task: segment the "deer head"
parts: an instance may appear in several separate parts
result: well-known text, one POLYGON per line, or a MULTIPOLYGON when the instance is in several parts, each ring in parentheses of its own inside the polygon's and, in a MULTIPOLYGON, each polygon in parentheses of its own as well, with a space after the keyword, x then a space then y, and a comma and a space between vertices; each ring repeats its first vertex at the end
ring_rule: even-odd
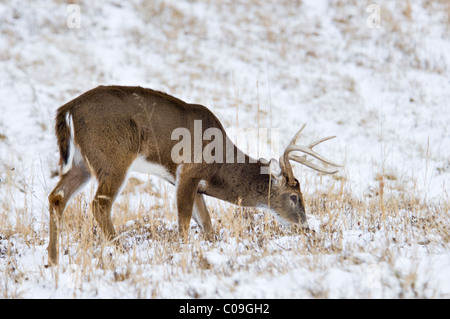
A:
POLYGON ((311 149, 319 144, 335 137, 336 136, 326 137, 318 140, 306 146, 296 145, 306 125, 304 124, 289 143, 279 161, 272 159, 269 164, 269 170, 271 179, 270 192, 270 196, 268 205, 271 210, 284 221, 305 226, 307 221, 304 202, 299 181, 295 178, 290 161, 292 160, 322 173, 329 174, 334 174, 338 172, 337 167, 343 167, 334 163, 315 152, 311 149), (331 168, 321 167, 306 159, 308 155, 312 156, 320 161, 333 167, 331 168), (292 153, 301 152, 307 155, 299 156, 292 153))

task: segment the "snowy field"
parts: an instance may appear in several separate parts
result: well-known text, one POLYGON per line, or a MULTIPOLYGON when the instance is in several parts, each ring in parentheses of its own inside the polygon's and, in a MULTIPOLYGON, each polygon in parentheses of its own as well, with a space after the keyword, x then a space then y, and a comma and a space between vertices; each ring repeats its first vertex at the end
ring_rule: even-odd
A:
MULTIPOLYGON (((0 298, 450 298, 450 2, 443 0, 383 0, 375 1, 329 0, 237 1, 203 0, 82 1, 70 6, 64 1, 1 0, 0 7, 0 298), (48 222, 48 195, 57 183, 59 154, 53 127, 56 108, 97 85, 138 85, 167 92, 188 102, 202 104, 210 108, 231 132, 236 128, 269 128, 278 131, 281 152, 302 123, 308 123, 303 138, 308 141, 335 134, 337 138, 318 147, 323 155, 346 166, 336 176, 326 176, 294 163, 295 174, 301 182, 311 229, 301 233, 282 226, 267 212, 241 208, 210 198, 207 202, 218 238, 205 242, 193 221, 188 244, 176 240, 177 222, 173 187, 152 176, 134 174, 113 208, 113 219, 123 247, 119 250, 104 244, 88 207, 95 190, 95 181, 73 200, 65 213, 65 228, 61 236, 60 265, 53 268, 47 266, 48 222)), ((279 157, 265 150, 252 148, 256 141, 245 143, 231 133, 230 137, 253 157, 279 157)))

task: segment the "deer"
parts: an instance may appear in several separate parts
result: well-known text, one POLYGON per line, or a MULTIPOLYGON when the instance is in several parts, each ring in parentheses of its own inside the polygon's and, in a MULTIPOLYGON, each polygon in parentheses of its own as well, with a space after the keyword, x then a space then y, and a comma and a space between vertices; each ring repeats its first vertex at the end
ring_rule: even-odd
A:
MULTIPOLYGON (((99 86, 84 93, 57 109, 55 120, 55 132, 60 155, 59 164, 59 181, 49 196, 49 229, 48 262, 50 266, 58 264, 58 240, 62 225, 63 213, 70 200, 94 177, 97 181, 98 186, 90 207, 93 215, 102 232, 104 240, 113 241, 117 238, 111 217, 112 206, 125 184, 130 172, 139 172, 157 176, 175 186, 179 238, 187 241, 192 216, 206 237, 214 233, 204 196, 208 196, 246 207, 258 207, 267 208, 289 225, 307 226, 305 207, 299 181, 295 178, 290 161, 298 162, 324 174, 336 174, 341 166, 334 163, 312 150, 317 145, 334 137, 326 137, 305 146, 296 144, 306 124, 296 133, 278 160, 253 159, 231 142, 218 118, 205 106, 187 103, 166 93, 146 88, 127 86, 99 86), (180 128, 193 133, 197 121, 201 121, 201 135, 212 128, 224 136, 221 145, 227 154, 215 153, 215 161, 198 160, 195 154, 183 154, 172 151, 179 142, 173 132, 180 128), (319 166, 307 159, 307 154, 332 167, 319 166), (300 156, 293 153, 298 151, 306 155, 300 156), (244 159, 237 162, 239 156, 244 159)), ((213 142, 212 138, 201 140, 200 145, 204 150, 213 142)))

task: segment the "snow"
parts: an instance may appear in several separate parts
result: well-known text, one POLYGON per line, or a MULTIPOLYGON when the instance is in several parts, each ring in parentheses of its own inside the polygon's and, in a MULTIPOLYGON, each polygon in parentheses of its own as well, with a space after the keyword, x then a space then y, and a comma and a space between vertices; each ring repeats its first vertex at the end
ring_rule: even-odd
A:
MULTIPOLYGON (((411 297, 446 298, 450 296, 449 196, 450 160, 450 5, 444 1, 377 1, 381 15, 381 28, 369 28, 365 1, 244 1, 240 2, 171 0, 107 1, 84 1, 80 6, 80 28, 68 28, 67 4, 59 1, 4 0, 0 7, 0 295, 7 298, 310 298, 386 298, 411 297), (253 233, 242 239, 220 223, 239 208, 209 198, 207 202, 221 241, 209 242, 198 239, 198 230, 192 222, 193 243, 182 244, 170 238, 158 238, 158 233, 176 233, 174 188, 152 176, 132 175, 142 183, 119 198, 114 210, 136 212, 132 220, 115 213, 116 226, 124 230, 125 252, 117 251, 96 239, 86 258, 79 253, 86 234, 60 240, 65 252, 57 269, 47 267, 48 206, 47 197, 57 182, 58 149, 53 131, 55 109, 93 87, 110 84, 137 85, 167 92, 189 102, 207 105, 219 118, 234 140, 236 128, 269 128, 278 131, 280 151, 303 123, 308 123, 304 134, 306 141, 335 134, 338 138, 317 147, 319 152, 345 166, 336 177, 324 176, 295 164, 305 198, 343 191, 367 206, 363 216, 351 204, 334 209, 336 216, 321 212, 319 203, 308 210, 309 223, 317 238, 292 234, 266 215, 256 214, 253 233), (425 205, 399 209, 388 207, 375 213, 386 215, 381 226, 371 220, 371 200, 380 197, 380 181, 384 182, 384 197, 402 202, 415 198, 425 205), (264 226, 281 234, 265 238, 264 226), (421 223, 434 227, 422 231, 421 223), (163 231, 145 234, 142 229, 163 231)), ((72 209, 89 219, 89 200, 96 186, 90 184, 72 209)), ((263 150, 242 145, 254 157, 279 157, 268 148, 263 150)))

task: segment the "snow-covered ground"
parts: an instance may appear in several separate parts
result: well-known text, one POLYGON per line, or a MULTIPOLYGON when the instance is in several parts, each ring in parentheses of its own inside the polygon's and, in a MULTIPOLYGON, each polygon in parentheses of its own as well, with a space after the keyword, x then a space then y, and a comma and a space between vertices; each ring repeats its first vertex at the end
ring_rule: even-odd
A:
MULTIPOLYGON (((450 5, 448 1, 409 0, 401 1, 302 0, 294 1, 191 1, 185 0, 87 1, 71 6, 61 1, 3 0, 0 9, 0 297, 51 298, 183 298, 416 297, 450 297, 449 193, 450 173, 450 5), (116 252, 96 239, 88 259, 79 251, 86 233, 61 241, 65 251, 58 268, 47 268, 48 194, 57 182, 58 149, 53 131, 55 109, 93 87, 110 84, 135 85, 161 90, 189 102, 207 105, 231 132, 236 128, 270 128, 279 133, 280 151, 303 123, 308 123, 303 137, 308 140, 335 134, 339 137, 318 147, 321 153, 346 167, 336 176, 321 176, 307 168, 293 167, 301 181, 313 234, 295 234, 259 211, 250 219, 238 208, 210 198, 208 204, 220 240, 210 242, 199 240, 197 227, 192 223, 193 242, 186 245, 145 231, 175 234, 176 218, 172 187, 153 177, 136 175, 132 187, 121 196, 114 208, 115 225, 124 232, 125 251, 116 252), (235 217, 250 223, 250 231, 241 237, 233 234, 232 224, 235 217)), ((89 219, 88 207, 93 185, 76 199, 66 216, 80 214, 89 219)), ((238 138, 236 143, 253 156, 276 157, 280 155, 249 147, 238 138)))

